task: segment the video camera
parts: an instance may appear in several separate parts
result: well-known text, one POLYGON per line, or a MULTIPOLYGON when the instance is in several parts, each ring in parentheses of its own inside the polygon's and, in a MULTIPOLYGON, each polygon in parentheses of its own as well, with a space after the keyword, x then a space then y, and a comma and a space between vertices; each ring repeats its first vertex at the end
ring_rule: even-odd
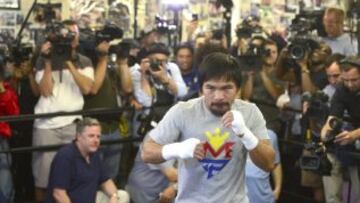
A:
POLYGON ((309 53, 310 53, 317 48, 319 48, 319 43, 315 40, 310 37, 305 35, 306 36, 296 36, 292 38, 290 38, 290 44, 288 47, 289 58, 296 60, 305 58, 306 54, 309 53))
POLYGON ((303 147, 311 154, 302 155, 300 158, 300 168, 304 170, 307 170, 315 172, 325 176, 329 176, 331 175, 332 165, 331 163, 327 157, 326 150, 322 145, 317 142, 311 142, 313 143, 308 143, 303 147))
POLYGON ((155 18, 156 31, 160 33, 161 34, 170 34, 175 32, 177 28, 177 26, 173 24, 170 24, 168 20, 163 17, 156 15, 155 18))
POLYGON ((72 32, 67 29, 63 23, 59 22, 54 22, 50 24, 49 24, 47 28, 46 29, 48 34, 47 36, 47 40, 51 42, 50 58, 51 60, 52 68, 55 70, 64 68, 61 66, 63 66, 64 62, 72 59, 72 41, 75 39, 76 33, 72 32))
POLYGON ((107 65, 108 69, 112 71, 117 69, 117 58, 124 59, 129 57, 130 47, 131 47, 130 43, 125 42, 121 42, 116 45, 111 45, 109 49, 109 53, 108 53, 110 57, 108 58, 110 59, 107 65))
POLYGON ((261 70, 263 64, 262 59, 264 56, 268 56, 269 53, 268 52, 262 45, 258 45, 250 44, 248 48, 245 53, 237 57, 240 65, 243 69, 245 71, 252 71, 257 70, 255 71, 261 70))
POLYGON ((267 37, 261 26, 258 25, 259 19, 255 16, 249 16, 243 20, 240 26, 235 30, 236 34, 239 39, 250 39, 250 41, 246 48, 245 52, 237 56, 239 62, 244 71, 261 70, 263 63, 263 57, 269 56, 269 51, 265 49, 264 43, 267 37), (255 43, 255 41, 260 41, 259 43, 255 43))
POLYGON ((259 19, 255 16, 249 16, 243 20, 241 24, 235 31, 238 38, 251 38, 262 33, 263 33, 263 31, 262 27, 258 25, 259 21, 259 19))
MULTIPOLYGON (((252 39, 251 41, 248 46, 248 47, 244 53, 238 56, 237 57, 238 61, 240 65, 244 71, 258 71, 262 69, 263 61, 263 57, 266 57, 270 55, 269 50, 265 50, 264 42, 261 42, 261 44, 254 43, 252 39)), ((260 39, 258 40, 264 40, 262 39, 258 38, 260 39)))
POLYGON ((80 43, 82 44, 86 44, 93 47, 96 46, 102 42, 105 41, 109 42, 115 39, 121 39, 123 36, 123 30, 120 28, 115 24, 111 22, 107 22, 101 29, 93 30, 89 28, 82 29, 80 32, 80 43))
POLYGON ((158 121, 157 121, 156 117, 153 112, 153 110, 150 110, 150 112, 148 114, 144 113, 138 115, 136 119, 140 124, 137 130, 137 134, 143 137, 145 137, 147 133, 151 130, 156 126, 158 121))
POLYGON ((325 36, 325 32, 322 23, 322 19, 324 11, 322 10, 319 11, 309 10, 308 11, 304 10, 294 18, 290 26, 289 31, 290 29, 291 36, 289 40, 290 44, 288 48, 289 54, 289 58, 297 60, 299 59, 303 59, 307 53, 311 53, 315 49, 319 47, 319 42, 318 44, 317 36, 325 36), (316 34, 311 33, 316 30, 316 34))
POLYGON ((95 32, 95 39, 96 45, 104 41, 105 41, 109 42, 115 39, 119 39, 123 37, 123 30, 113 23, 107 23, 102 29, 95 32))
MULTIPOLYGON (((105 24, 103 28, 96 30, 92 30, 89 28, 81 29, 80 32, 80 36, 79 40, 80 46, 80 53, 81 53, 88 57, 96 64, 97 53, 95 49, 96 46, 102 42, 105 41, 109 42, 115 39, 119 39, 123 37, 123 30, 113 23, 110 22, 105 24)), ((118 50, 118 45, 115 45, 117 46, 112 49, 117 52, 118 50)), ((123 55, 129 55, 124 53, 123 55)), ((116 55, 119 57, 121 56, 116 55)))
POLYGON ((302 97, 302 101, 304 102, 308 102, 309 106, 307 110, 306 115, 315 120, 319 122, 325 123, 327 117, 329 113, 329 108, 328 103, 329 97, 325 93, 321 91, 318 91, 312 94, 308 92, 303 93, 302 97))
POLYGON ((304 155, 300 157, 300 167, 305 170, 315 171, 323 175, 331 175, 332 166, 326 155, 328 149, 334 149, 334 140, 337 134, 341 133, 344 123, 341 119, 335 117, 328 121, 331 128, 326 134, 323 141, 322 139, 322 144, 318 141, 310 143, 305 144, 304 148, 311 152, 309 155, 304 155))
POLYGON ((8 53, 6 54, 6 58, 9 62, 13 62, 15 65, 15 67, 18 67, 22 62, 30 60, 33 54, 33 48, 32 44, 28 43, 12 43, 8 45, 8 53))

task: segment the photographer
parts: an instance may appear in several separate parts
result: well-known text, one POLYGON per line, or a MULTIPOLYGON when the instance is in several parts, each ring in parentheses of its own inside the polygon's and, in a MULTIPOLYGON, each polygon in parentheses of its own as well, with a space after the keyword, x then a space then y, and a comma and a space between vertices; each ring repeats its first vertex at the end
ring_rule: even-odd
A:
MULTIPOLYGON (((254 44, 261 49, 265 50, 262 55, 260 59, 263 63, 260 70, 256 70, 256 67, 249 67, 255 69, 247 71, 247 78, 243 86, 242 98, 246 100, 251 100, 266 101, 270 103, 275 104, 276 100, 283 90, 282 89, 283 83, 275 77, 275 64, 277 60, 278 54, 278 50, 275 42, 261 38, 253 38, 250 44, 254 44)), ((278 118, 279 113, 277 109, 267 105, 257 104, 263 114, 267 123, 267 127, 274 131, 278 133, 280 129, 280 124, 278 118)))
MULTIPOLYGON (((140 116, 144 118, 146 114, 153 118, 147 121, 159 121, 170 106, 172 104, 178 99, 186 95, 187 89, 185 84, 181 76, 181 73, 177 65, 167 61, 170 53, 166 46, 161 43, 154 43, 149 47, 148 52, 144 55, 140 55, 140 64, 137 64, 131 68, 131 73, 133 82, 134 96, 135 97, 132 103, 138 111, 135 115, 134 126, 135 134, 139 135, 138 127, 142 121, 139 122, 140 116), (140 112, 143 107, 150 107, 154 105, 156 106, 150 110, 152 111, 147 110, 140 112)), ((147 132, 143 132, 141 136, 144 136, 147 132)))
MULTIPOLYGON (((326 202, 331 203, 342 203, 343 171, 343 166, 336 155, 336 153, 328 152, 326 155, 331 164, 332 168, 330 172, 330 175, 326 175, 322 177, 326 202)), ((341 72, 339 63, 345 56, 338 54, 333 54, 326 60, 325 67, 327 76, 329 84, 322 90, 329 98, 329 102, 334 94, 336 89, 336 85, 337 85, 342 81, 340 76, 341 72)), ((330 106, 330 101, 328 105, 330 106)))
MULTIPOLYGON (((83 95, 89 94, 93 85, 94 76, 94 72, 92 64, 89 58, 77 53, 77 49, 79 42, 79 31, 75 22, 68 20, 61 23, 61 32, 50 33, 49 40, 41 46, 41 53, 36 64, 36 73, 35 77, 38 84, 41 95, 34 109, 35 114, 82 110, 84 103, 83 95)), ((71 142, 74 138, 75 132, 75 126, 74 121, 81 118, 80 114, 75 116, 61 116, 50 118, 44 118, 36 119, 34 123, 33 140, 33 146, 38 146, 60 144, 71 142)), ((49 171, 50 165, 56 152, 33 152, 33 172, 36 190, 35 195, 36 202, 42 202, 44 198, 44 192, 48 183, 49 171)))
MULTIPOLYGON (((8 64, 11 64, 14 68, 13 74, 11 75, 10 82, 11 85, 17 94, 19 103, 20 114, 34 114, 34 107, 40 95, 38 85, 35 80, 34 64, 34 60, 38 58, 35 55, 32 59, 25 57, 20 57, 20 62, 13 62, 9 61, 8 64)), ((27 153, 25 154, 13 154, 12 157, 12 170, 14 174, 13 179, 16 192, 15 201, 24 201, 33 196, 33 189, 29 190, 29 186, 33 185, 33 181, 31 167, 31 153, 27 153)), ((13 137, 11 138, 10 147, 14 148, 19 147, 26 147, 31 146, 32 142, 33 120, 27 120, 29 121, 24 121, 12 123, 13 137)))
MULTIPOLYGON (((297 87, 296 97, 292 91, 288 91, 289 94, 287 103, 292 104, 297 103, 297 106, 291 106, 294 107, 303 109, 302 115, 298 115, 289 120, 291 132, 305 137, 300 139, 307 142, 311 142, 310 138, 314 135, 319 134, 322 123, 318 124, 318 121, 324 117, 322 109, 313 108, 312 104, 322 104, 322 98, 321 94, 317 94, 318 90, 322 89, 326 86, 327 82, 324 66, 327 57, 331 54, 331 50, 326 44, 318 42, 310 38, 302 38, 296 36, 287 48, 282 51, 279 58, 277 66, 277 76, 288 81, 293 90, 296 85, 297 87), (308 98, 300 95, 307 92, 309 96, 308 98)), ((313 191, 314 199, 319 202, 323 201, 323 189, 320 175, 312 171, 302 170, 301 173, 301 186, 310 187, 313 191)), ((302 156, 307 156, 313 152, 305 148, 302 156)), ((279 96, 284 98, 285 95, 279 96)))
MULTIPOLYGON (((0 56, 0 116, 18 115, 19 113, 18 98, 15 92, 7 81, 5 81, 5 67, 6 65, 4 61, 2 56, 0 56)), ((0 202, 13 202, 14 194, 12 177, 11 170, 11 155, 3 152, 0 156, 0 172, 1 176, 0 183, 0 202)), ((12 135, 12 130, 10 126, 7 122, 0 122, 0 151, 9 150, 9 139, 12 135)))
MULTIPOLYGON (((355 128, 352 130, 345 130, 335 136, 334 141, 335 144, 345 145, 354 143, 360 139, 360 110, 359 106, 360 98, 360 59, 357 57, 351 57, 341 62, 341 72, 342 82, 337 87, 331 103, 330 113, 326 123, 322 129, 321 134, 322 140, 331 139, 328 137, 329 131, 336 130, 331 127, 330 123, 333 118, 337 118, 341 119, 344 117, 344 113, 347 111, 350 117, 348 120, 353 126, 355 128)), ((359 164, 359 160, 356 160, 357 168, 353 166, 349 167, 349 170, 352 184, 351 195, 355 202, 359 202, 359 190, 360 192, 359 183, 358 171, 359 164)))
MULTIPOLYGON (((132 84, 130 72, 128 66, 128 60, 127 56, 123 56, 120 43, 110 48, 114 48, 109 51, 110 46, 108 41, 103 41, 97 45, 96 49, 98 57, 94 78, 94 84, 92 87, 89 95, 85 96, 85 102, 84 109, 107 108, 116 108, 124 106, 127 103, 121 99, 127 97, 132 91, 132 84)), ((114 181, 119 171, 122 150, 122 146, 120 143, 115 145, 109 145, 100 147, 100 156, 109 175, 114 181)), ((102 134, 101 141, 108 141, 115 140, 127 136, 124 132, 120 132, 119 128, 120 116, 116 113, 111 115, 100 115, 95 117, 100 121, 102 129, 102 134)))

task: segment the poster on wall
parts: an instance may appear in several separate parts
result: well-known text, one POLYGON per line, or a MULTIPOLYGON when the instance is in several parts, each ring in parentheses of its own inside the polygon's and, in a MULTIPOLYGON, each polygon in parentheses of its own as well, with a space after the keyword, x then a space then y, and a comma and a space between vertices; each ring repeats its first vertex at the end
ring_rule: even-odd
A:
POLYGON ((8 27, 0 26, 0 35, 1 35, 3 39, 7 39, 5 41, 9 42, 10 41, 14 39, 15 37, 15 27, 8 27))
POLYGON ((14 39, 16 36, 24 20, 24 16, 19 11, 7 10, 6 11, 2 10, 1 12, 0 19, 0 32, 2 37, 6 39, 14 39))
POLYGON ((0 0, 0 9, 20 9, 20 0, 0 0))
POLYGON ((16 24, 16 12, 10 11, 1 11, 0 20, 0 26, 15 26, 16 24))

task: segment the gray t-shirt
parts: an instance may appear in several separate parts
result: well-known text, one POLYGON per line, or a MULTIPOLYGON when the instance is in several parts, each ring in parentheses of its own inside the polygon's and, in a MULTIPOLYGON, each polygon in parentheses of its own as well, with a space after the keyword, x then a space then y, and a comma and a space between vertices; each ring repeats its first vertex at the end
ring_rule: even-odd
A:
POLYGON ((163 169, 174 167, 174 160, 170 160, 165 162, 161 164, 145 164, 141 158, 141 154, 142 148, 141 146, 134 161, 134 165, 129 176, 128 181, 127 188, 126 188, 129 193, 131 198, 134 203, 157 203, 159 198, 159 194, 167 187, 169 186, 169 181, 166 177, 161 171, 163 169))
MULTIPOLYGON (((178 193, 176 200, 177 203, 186 203, 203 202, 216 203, 220 202, 229 203, 233 202, 240 203, 248 203, 245 191, 245 183, 244 175, 247 152, 241 141, 230 128, 224 128, 221 122, 221 118, 214 115, 209 111, 204 102, 204 98, 200 97, 186 102, 180 102, 169 110, 162 120, 154 130, 150 132, 150 137, 156 142, 162 145, 175 142, 179 142, 191 138, 197 138, 205 142, 204 147, 206 154, 206 158, 200 161, 194 159, 179 160, 178 170, 179 174, 178 181, 179 182, 178 193)), ((248 128, 260 139, 269 139, 268 137, 265 120, 256 105, 240 100, 235 100, 231 108, 241 112, 248 128)))

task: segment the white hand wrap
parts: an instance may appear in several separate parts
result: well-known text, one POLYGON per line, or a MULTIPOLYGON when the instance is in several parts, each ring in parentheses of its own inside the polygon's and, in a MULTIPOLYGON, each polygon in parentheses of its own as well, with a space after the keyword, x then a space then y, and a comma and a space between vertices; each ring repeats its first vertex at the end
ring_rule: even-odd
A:
POLYGON ((250 151, 256 147, 258 145, 259 141, 257 137, 246 127, 242 114, 238 111, 233 110, 230 112, 232 112, 234 119, 231 124, 232 129, 235 133, 240 139, 244 145, 247 150, 250 151))
POLYGON ((176 159, 184 159, 193 158, 194 156, 194 151, 197 144, 200 143, 200 140, 195 138, 189 138, 189 139, 182 141, 184 142, 180 142, 164 145, 162 149, 162 156, 165 160, 176 159))

